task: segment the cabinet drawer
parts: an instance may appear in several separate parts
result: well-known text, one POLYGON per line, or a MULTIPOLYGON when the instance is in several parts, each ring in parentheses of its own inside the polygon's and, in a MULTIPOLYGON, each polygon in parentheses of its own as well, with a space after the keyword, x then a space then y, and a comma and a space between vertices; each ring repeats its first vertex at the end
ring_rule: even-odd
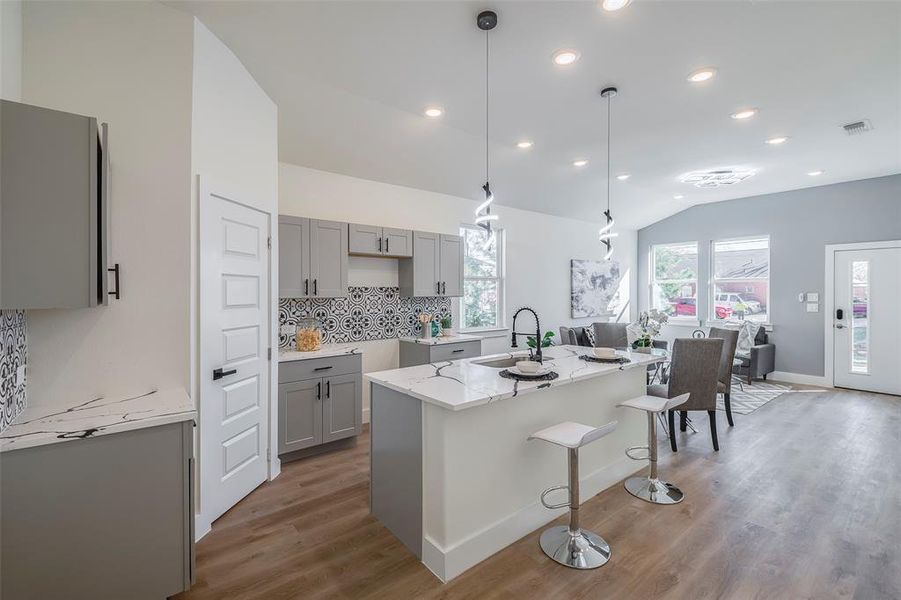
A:
POLYGON ((279 364, 279 383, 288 383, 312 378, 329 377, 337 375, 360 373, 362 372, 361 354, 349 355, 283 362, 279 364))
POLYGON ((454 360, 477 357, 481 354, 481 341, 469 341, 450 344, 432 346, 430 350, 430 362, 454 360))

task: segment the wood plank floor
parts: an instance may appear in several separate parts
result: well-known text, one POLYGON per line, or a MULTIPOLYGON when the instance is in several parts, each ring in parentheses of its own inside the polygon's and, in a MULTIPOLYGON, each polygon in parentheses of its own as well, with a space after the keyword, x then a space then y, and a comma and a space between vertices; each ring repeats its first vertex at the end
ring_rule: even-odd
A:
POLYGON ((610 563, 594 571, 574 571, 550 562, 539 550, 536 531, 444 586, 368 513, 368 435, 362 435, 356 448, 283 465, 282 476, 258 489, 218 520, 197 548, 198 583, 179 600, 226 599, 413 598, 664 598, 683 599, 722 598, 822 598, 899 599, 901 590, 901 397, 834 390, 821 393, 796 393, 775 400, 749 416, 735 415, 736 426, 730 429, 719 412, 720 453, 712 452, 706 414, 693 416, 700 433, 679 433, 680 451, 674 455, 662 439, 660 472, 687 493, 684 503, 666 508, 636 500, 618 484, 584 503, 581 513, 583 526, 602 535, 613 547, 610 563))

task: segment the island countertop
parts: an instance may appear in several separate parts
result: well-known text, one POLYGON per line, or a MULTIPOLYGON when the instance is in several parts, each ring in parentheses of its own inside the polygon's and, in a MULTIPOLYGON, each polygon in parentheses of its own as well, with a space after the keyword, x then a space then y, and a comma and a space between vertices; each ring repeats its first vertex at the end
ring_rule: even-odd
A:
POLYGON ((8 428, 0 433, 0 453, 24 448, 71 441, 166 424, 196 419, 196 412, 193 402, 183 389, 160 390, 129 397, 101 397, 53 406, 27 406, 8 428))
POLYGON ((433 346, 436 345, 441 345, 475 341, 481 341, 482 337, 466 334, 456 334, 452 335, 447 335, 428 338, 414 337, 408 336, 399 338, 399 341, 433 346))
POLYGON ((626 351, 617 351, 618 355, 628 358, 630 362, 623 364, 606 364, 581 360, 579 356, 591 352, 591 348, 576 346, 553 346, 543 350, 545 361, 560 377, 551 381, 517 381, 499 376, 501 369, 485 366, 479 363, 498 359, 514 357, 527 359, 527 353, 506 353, 370 373, 364 376, 371 382, 452 411, 458 411, 483 405, 500 400, 530 393, 550 387, 557 387, 584 380, 603 376, 629 369, 645 368, 649 365, 663 360, 662 356, 626 351))

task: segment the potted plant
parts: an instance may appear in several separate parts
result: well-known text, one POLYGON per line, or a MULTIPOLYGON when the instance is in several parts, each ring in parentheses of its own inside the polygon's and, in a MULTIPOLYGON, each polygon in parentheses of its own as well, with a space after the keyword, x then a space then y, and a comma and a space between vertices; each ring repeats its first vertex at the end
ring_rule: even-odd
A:
POLYGON ((452 318, 449 314, 440 318, 440 324, 442 331, 442 336, 452 336, 454 332, 453 333, 452 326, 452 318))
POLYGON ((651 353, 653 339, 659 335, 663 325, 668 321, 668 316, 663 312, 656 309, 640 313, 638 321, 627 326, 627 333, 633 349, 638 352, 651 353))
MULTIPOLYGON (((541 343, 541 348, 551 347, 552 343, 552 339, 556 334, 552 331, 547 331, 542 338, 541 343)), ((527 336, 527 346, 532 349, 537 349, 535 336, 527 336)))

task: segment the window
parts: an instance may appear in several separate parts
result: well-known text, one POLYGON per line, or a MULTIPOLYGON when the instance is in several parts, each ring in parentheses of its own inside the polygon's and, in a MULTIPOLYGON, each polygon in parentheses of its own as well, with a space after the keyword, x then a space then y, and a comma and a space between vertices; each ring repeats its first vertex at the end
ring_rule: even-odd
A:
POLYGON ((769 237, 748 238, 714 241, 713 246, 712 320, 743 319, 761 323, 769 323, 768 301, 769 297, 769 237))
POLYGON ((688 242, 653 246, 651 254, 651 295, 650 306, 668 314, 673 319, 697 319, 698 242, 688 242))
POLYGON ((460 312, 463 329, 495 328, 503 326, 503 230, 496 230, 490 235, 481 227, 465 226, 460 229, 464 244, 464 285, 460 312))
POLYGON ((869 328, 868 319, 870 293, 869 274, 869 261, 852 261, 851 266, 852 311, 851 318, 851 373, 868 373, 869 328))

